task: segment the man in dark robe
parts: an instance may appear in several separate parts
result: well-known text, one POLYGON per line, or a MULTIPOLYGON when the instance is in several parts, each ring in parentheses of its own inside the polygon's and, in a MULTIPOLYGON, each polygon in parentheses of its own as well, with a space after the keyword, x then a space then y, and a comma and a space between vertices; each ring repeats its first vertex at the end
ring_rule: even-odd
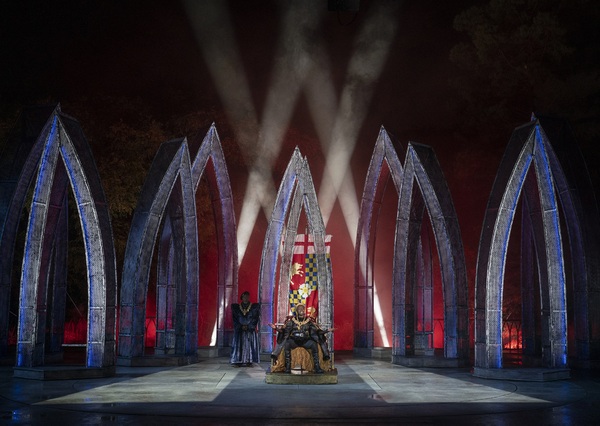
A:
POLYGON ((250 294, 246 290, 241 296, 241 304, 232 304, 232 313, 234 328, 234 334, 230 359, 230 363, 235 366, 252 366, 252 363, 259 363, 259 340, 257 330, 260 317, 260 304, 250 302, 250 294))
POLYGON ((330 356, 325 335, 332 330, 323 330, 315 323, 314 319, 305 314, 305 306, 301 304, 295 306, 295 315, 288 318, 283 326, 277 327, 273 324, 269 324, 272 328, 278 332, 277 339, 277 344, 271 356, 273 360, 277 359, 281 351, 284 350, 285 366, 285 373, 291 373, 291 350, 297 347, 303 347, 311 352, 313 360, 315 373, 320 374, 324 372, 321 368, 318 353, 318 346, 321 346, 324 360, 329 360, 330 356))

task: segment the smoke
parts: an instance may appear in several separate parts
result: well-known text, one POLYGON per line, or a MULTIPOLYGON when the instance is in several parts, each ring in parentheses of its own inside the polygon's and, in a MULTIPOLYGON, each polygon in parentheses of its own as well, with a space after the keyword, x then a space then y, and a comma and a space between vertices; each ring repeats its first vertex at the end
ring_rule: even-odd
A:
POLYGON ((184 0, 183 3, 212 78, 233 128, 237 140, 241 147, 249 147, 241 150, 245 160, 249 162, 250 148, 256 139, 257 119, 243 65, 236 42, 230 18, 224 2, 216 0, 198 2, 193 0, 184 0))
POLYGON ((196 2, 185 0, 184 4, 205 59, 233 127, 239 145, 250 172, 238 227, 238 257, 242 261, 251 233, 261 209, 269 218, 277 189, 272 178, 273 166, 281 151, 282 143, 300 95, 304 89, 321 143, 326 154, 326 164, 319 196, 323 216, 326 224, 336 200, 340 198, 340 203, 348 228, 353 239, 358 218, 358 202, 352 175, 349 165, 360 129, 367 113, 375 84, 388 55, 390 44, 396 30, 395 19, 398 2, 385 2, 374 4, 354 44, 354 53, 349 63, 345 84, 338 103, 331 77, 331 67, 320 36, 320 27, 325 9, 319 0, 280 3, 282 17, 279 38, 264 109, 260 121, 253 105, 250 91, 226 7, 219 1, 196 2))
POLYGON ((354 53, 349 63, 346 80, 341 97, 326 155, 326 166, 325 175, 330 179, 324 180, 320 190, 319 198, 325 222, 329 219, 335 203, 338 198, 351 236, 354 236, 358 214, 358 203, 350 169, 350 160, 355 148, 359 132, 368 111, 374 87, 387 59, 391 43, 396 31, 396 17, 398 4, 394 2, 377 3, 365 22, 355 42, 354 53))

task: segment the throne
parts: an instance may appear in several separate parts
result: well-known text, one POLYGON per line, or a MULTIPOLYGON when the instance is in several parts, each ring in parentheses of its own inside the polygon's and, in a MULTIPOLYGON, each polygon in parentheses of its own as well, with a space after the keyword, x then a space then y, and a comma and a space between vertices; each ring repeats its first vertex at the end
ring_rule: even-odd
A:
MULTIPOLYGON (((307 349, 303 347, 298 347, 291 350, 291 366, 293 374, 299 374, 314 373, 314 364, 311 352, 307 349)), ((271 373, 282 373, 285 369, 285 352, 283 349, 276 360, 271 359, 271 373)), ((319 344, 318 347, 318 351, 319 363, 323 371, 328 372, 333 370, 333 353, 331 353, 331 358, 327 360, 323 360, 323 352, 319 344)))

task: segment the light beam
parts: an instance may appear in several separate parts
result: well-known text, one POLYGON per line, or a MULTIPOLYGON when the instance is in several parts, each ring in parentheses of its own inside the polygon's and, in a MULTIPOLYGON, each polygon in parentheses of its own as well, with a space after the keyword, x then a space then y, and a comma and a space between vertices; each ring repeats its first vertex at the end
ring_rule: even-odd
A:
MULTIPOLYGON (((359 131, 365 118, 372 95, 373 89, 387 58, 392 39, 396 31, 396 25, 395 21, 397 4, 393 2, 377 3, 375 9, 366 21, 355 43, 355 52, 351 58, 344 88, 341 96, 339 108, 333 128, 330 145, 327 153, 326 174, 331 180, 325 180, 320 189, 319 197, 325 223, 328 221, 349 169, 349 163, 355 147, 359 131)), ((345 214, 358 215, 358 207, 355 212, 344 212, 346 220, 351 218, 345 214)), ((350 204, 359 206, 357 201, 350 204)), ((351 193, 356 197, 356 190, 351 193)), ((344 195, 352 197, 349 192, 344 195)), ((355 227, 350 233, 354 233, 355 227)))

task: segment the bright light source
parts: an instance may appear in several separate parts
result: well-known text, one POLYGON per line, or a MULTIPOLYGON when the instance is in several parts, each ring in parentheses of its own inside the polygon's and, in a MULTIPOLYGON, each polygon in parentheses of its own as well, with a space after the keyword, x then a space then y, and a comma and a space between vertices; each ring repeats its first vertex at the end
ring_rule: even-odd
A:
POLYGON ((382 341, 383 347, 389 347, 391 346, 387 336, 387 331, 385 325, 377 291, 377 287, 375 282, 373 282, 373 307, 375 319, 376 320, 382 341))
POLYGON ((211 337, 210 346, 215 346, 217 343, 217 322, 215 321, 212 334, 211 337))

